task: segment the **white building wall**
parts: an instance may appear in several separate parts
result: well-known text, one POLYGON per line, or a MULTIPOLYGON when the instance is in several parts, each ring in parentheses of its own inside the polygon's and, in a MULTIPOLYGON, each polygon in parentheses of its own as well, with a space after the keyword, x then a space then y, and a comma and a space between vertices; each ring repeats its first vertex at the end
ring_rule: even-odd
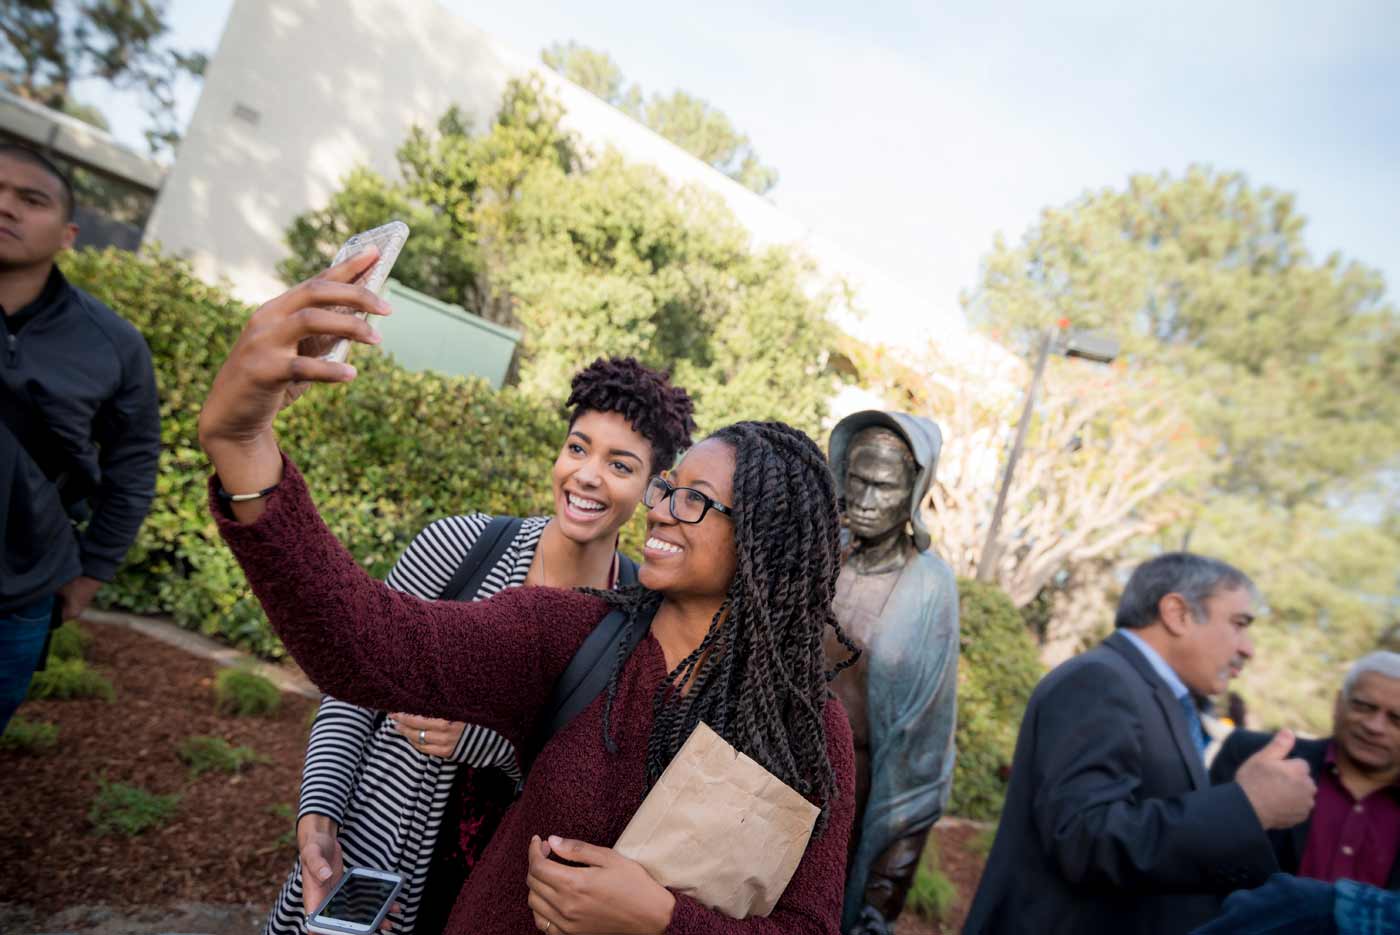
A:
POLYGON ((324 204, 350 170, 361 163, 392 177, 397 170, 395 151, 413 125, 431 125, 453 103, 463 107, 480 127, 491 119, 509 78, 536 70, 567 110, 566 122, 593 148, 614 147, 630 160, 653 164, 676 182, 698 184, 720 195, 759 245, 796 244, 814 258, 823 274, 848 281, 866 318, 840 323, 863 338, 899 346, 921 345, 930 338, 944 344, 967 340, 961 310, 942 308, 819 237, 763 199, 528 57, 503 48, 478 28, 429 0, 235 0, 219 46, 209 65, 199 102, 147 229, 147 239, 191 258, 202 277, 228 280, 239 297, 257 302, 281 291, 274 267, 287 254, 282 234, 296 215, 324 204))

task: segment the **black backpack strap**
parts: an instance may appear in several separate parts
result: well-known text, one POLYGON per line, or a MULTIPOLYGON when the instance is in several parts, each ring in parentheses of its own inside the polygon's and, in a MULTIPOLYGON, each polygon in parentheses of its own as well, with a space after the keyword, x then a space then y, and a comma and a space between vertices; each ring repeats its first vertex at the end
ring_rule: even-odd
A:
POLYGON ((499 562, 513 541, 523 523, 522 518, 499 516, 491 519, 464 556, 459 566, 439 596, 438 600, 473 601, 486 576, 499 562))
POLYGON ((627 632, 625 611, 614 609, 605 616, 584 641, 555 685, 541 733, 536 739, 535 750, 540 750, 547 741, 593 702, 606 687, 620 652, 625 662, 649 630, 655 609, 639 612, 638 626, 627 632))
POLYGON ((616 587, 629 587, 638 584, 638 578, 639 564, 627 556, 618 552, 618 579, 616 583, 616 587))

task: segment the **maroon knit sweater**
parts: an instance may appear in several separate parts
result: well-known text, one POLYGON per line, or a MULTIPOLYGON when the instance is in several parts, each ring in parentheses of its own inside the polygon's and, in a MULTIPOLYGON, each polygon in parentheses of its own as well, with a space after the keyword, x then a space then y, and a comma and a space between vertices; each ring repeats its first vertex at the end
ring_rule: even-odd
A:
MULTIPOLYGON (((272 624, 297 662, 322 690, 350 703, 378 710, 402 710, 489 726, 530 756, 527 739, 549 700, 553 684, 607 608, 600 599, 572 591, 543 588, 511 588, 481 603, 427 602, 393 590, 367 575, 322 523, 300 473, 287 461, 284 480, 257 522, 239 525, 210 494, 221 533, 245 571, 272 624)), ((668 674, 660 644, 648 634, 629 659, 619 677, 611 721, 619 753, 609 755, 602 744, 602 695, 545 745, 532 766, 521 797, 510 809, 459 896, 446 930, 450 935, 531 935, 536 931, 527 903, 528 843, 532 835, 558 835, 608 847, 616 841, 647 793, 645 759, 655 691, 668 674)), ((811 842, 788 888, 770 916, 738 922, 678 894, 669 933, 838 933, 848 840, 853 814, 853 752, 848 720, 838 701, 825 707, 826 744, 840 787, 824 834, 811 842)))

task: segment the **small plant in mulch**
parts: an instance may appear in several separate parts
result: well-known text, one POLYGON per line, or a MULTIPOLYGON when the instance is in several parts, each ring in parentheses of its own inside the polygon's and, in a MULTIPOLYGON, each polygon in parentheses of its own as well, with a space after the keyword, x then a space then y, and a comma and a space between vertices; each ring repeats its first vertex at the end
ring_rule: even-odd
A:
POLYGON ((92 637, 73 620, 64 623, 52 633, 49 652, 49 660, 79 660, 85 657, 87 648, 92 637))
POLYGON ((110 701, 114 698, 114 690, 109 680, 89 667, 82 659, 62 659, 56 660, 51 658, 45 670, 35 673, 29 687, 28 698, 36 700, 63 700, 93 698, 110 701))
POLYGON ((164 826, 175 816, 181 798, 179 794, 161 795, 124 783, 111 783, 99 778, 99 790, 88 813, 88 818, 95 834, 134 837, 154 828, 164 826))
POLYGON ((956 886, 939 868, 938 855, 934 842, 931 837, 917 868, 915 878, 907 896, 906 908, 928 922, 937 922, 946 919, 956 903, 958 894, 956 886))
POLYGON ((190 767, 190 778, 194 779, 206 772, 238 773, 248 766, 263 760, 251 747, 242 746, 234 747, 223 738, 201 735, 188 738, 182 742, 177 752, 180 759, 190 767))
POLYGON ((238 716, 261 716, 273 714, 278 710, 281 702, 280 690, 270 681, 247 668, 230 668, 220 671, 216 676, 214 686, 216 706, 220 713, 238 716))
POLYGON ((0 738, 0 750, 34 754, 53 748, 57 744, 59 729, 54 723, 32 722, 22 718, 16 717, 9 722, 0 738))

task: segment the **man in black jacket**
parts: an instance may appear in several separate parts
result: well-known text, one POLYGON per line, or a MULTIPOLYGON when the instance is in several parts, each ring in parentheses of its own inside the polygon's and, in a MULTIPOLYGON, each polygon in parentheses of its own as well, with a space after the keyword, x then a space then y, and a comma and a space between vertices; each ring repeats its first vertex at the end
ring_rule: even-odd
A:
MULTIPOLYGON (((1335 700, 1332 737, 1298 741, 1291 754, 1305 763, 1318 787, 1316 807, 1308 819, 1291 828, 1270 831, 1270 837, 1282 872, 1330 882, 1347 879, 1400 892, 1400 654, 1377 650, 1352 665, 1335 700)), ((1230 782, 1250 756, 1270 742, 1271 734, 1238 730, 1229 735, 1211 767, 1212 781, 1230 782)))
POLYGON ((59 169, 38 153, 13 144, 0 145, 0 301, 5 328, 0 359, 0 637, 0 731, 24 697, 33 672, 40 663, 50 624, 82 614, 103 582, 111 580, 137 533, 153 499, 160 442, 159 409, 150 353, 139 331, 90 295, 68 284, 53 258, 74 243, 73 190, 59 169), (79 534, 73 520, 87 520, 79 534))
POLYGON ((1185 553, 1169 553, 1139 566, 1127 583, 1116 614, 1117 631, 1100 646, 1059 666, 1036 687, 1023 718, 999 830, 964 930, 967 935, 1183 935, 1214 916, 1231 889, 1262 884, 1278 868, 1265 830, 1289 826, 1305 817, 1312 804, 1313 784, 1301 762, 1284 760, 1293 738, 1283 734, 1242 767, 1234 783, 1210 787, 1203 757, 1206 741, 1194 699, 1221 693, 1253 652, 1248 628, 1254 617, 1255 589, 1247 577, 1224 562, 1185 553))

